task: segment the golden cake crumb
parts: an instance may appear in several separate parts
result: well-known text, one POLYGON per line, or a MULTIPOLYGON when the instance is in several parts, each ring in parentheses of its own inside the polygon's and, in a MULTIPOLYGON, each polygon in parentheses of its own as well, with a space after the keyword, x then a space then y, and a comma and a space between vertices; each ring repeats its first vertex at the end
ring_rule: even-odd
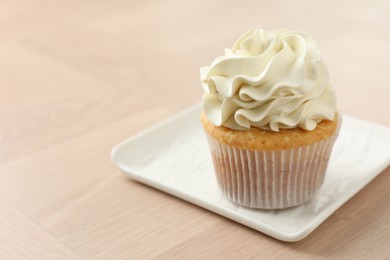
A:
POLYGON ((202 111, 201 119, 204 129, 214 138, 221 142, 232 146, 250 150, 281 150, 295 148, 311 144, 322 140, 333 135, 337 129, 338 119, 337 113, 334 121, 324 120, 319 123, 315 129, 311 131, 307 131, 300 128, 282 129, 278 132, 269 131, 254 127, 252 127, 248 130, 241 131, 239 130, 235 130, 222 126, 216 126, 210 123, 202 111))

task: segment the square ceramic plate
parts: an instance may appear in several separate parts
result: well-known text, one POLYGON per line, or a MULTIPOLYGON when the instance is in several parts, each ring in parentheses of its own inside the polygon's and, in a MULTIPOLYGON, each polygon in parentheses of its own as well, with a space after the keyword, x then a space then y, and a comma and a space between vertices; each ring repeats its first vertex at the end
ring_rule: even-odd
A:
POLYGON ((308 203, 292 208, 280 210, 263 210, 251 209, 235 205, 223 197, 217 185, 214 175, 213 166, 209 149, 199 118, 201 107, 197 105, 117 145, 112 151, 112 159, 119 168, 133 179, 178 197, 278 239, 291 242, 301 240, 309 234, 334 212, 367 184, 390 164, 390 128, 347 116, 343 116, 343 123, 339 137, 335 145, 329 164, 325 181, 317 197, 308 203))

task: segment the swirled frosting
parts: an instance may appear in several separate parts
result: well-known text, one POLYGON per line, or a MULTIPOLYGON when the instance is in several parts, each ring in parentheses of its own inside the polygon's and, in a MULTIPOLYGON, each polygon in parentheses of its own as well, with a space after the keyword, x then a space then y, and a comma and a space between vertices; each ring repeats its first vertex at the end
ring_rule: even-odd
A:
POLYGON ((202 85, 205 92, 202 99, 204 112, 209 121, 216 126, 224 126, 238 130, 243 130, 256 127, 268 130, 277 131, 284 129, 299 127, 306 130, 312 130, 324 119, 333 120, 336 112, 336 100, 334 91, 330 85, 327 67, 321 58, 321 53, 317 44, 314 39, 305 33, 283 29, 272 32, 267 32, 257 28, 253 28, 238 39, 231 49, 225 49, 225 55, 215 59, 210 66, 201 68, 200 72, 202 85))

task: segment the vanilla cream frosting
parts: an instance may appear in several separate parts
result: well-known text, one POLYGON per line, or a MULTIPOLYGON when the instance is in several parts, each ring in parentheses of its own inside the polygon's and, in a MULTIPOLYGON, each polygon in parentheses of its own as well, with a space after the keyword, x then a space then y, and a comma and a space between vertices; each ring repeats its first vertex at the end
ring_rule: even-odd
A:
POLYGON ((329 83, 329 76, 327 68, 321 57, 321 53, 317 44, 313 38, 302 32, 283 29, 272 32, 267 32, 258 28, 253 28, 238 39, 231 49, 225 49, 225 55, 215 59, 210 66, 201 68, 200 72, 202 85, 205 92, 202 99, 204 112, 209 121, 216 126, 224 126, 238 130, 243 130, 255 127, 275 131, 298 127, 311 131, 324 119, 333 120, 336 112, 336 100, 334 91, 329 83))

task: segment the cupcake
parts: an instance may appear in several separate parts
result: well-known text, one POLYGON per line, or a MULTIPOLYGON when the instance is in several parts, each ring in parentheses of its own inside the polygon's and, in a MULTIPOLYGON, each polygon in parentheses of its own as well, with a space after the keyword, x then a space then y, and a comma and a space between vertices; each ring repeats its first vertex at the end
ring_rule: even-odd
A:
POLYGON ((318 192, 323 182, 330 155, 338 134, 341 119, 336 110, 335 92, 329 83, 329 76, 327 68, 321 57, 321 53, 315 40, 306 33, 284 29, 270 32, 257 28, 252 28, 238 39, 231 49, 225 49, 225 55, 217 58, 209 66, 200 68, 201 80, 204 91, 202 99, 203 107, 201 120, 207 136, 213 160, 216 177, 223 194, 231 201, 250 208, 279 209, 299 205, 312 199, 318 192))

